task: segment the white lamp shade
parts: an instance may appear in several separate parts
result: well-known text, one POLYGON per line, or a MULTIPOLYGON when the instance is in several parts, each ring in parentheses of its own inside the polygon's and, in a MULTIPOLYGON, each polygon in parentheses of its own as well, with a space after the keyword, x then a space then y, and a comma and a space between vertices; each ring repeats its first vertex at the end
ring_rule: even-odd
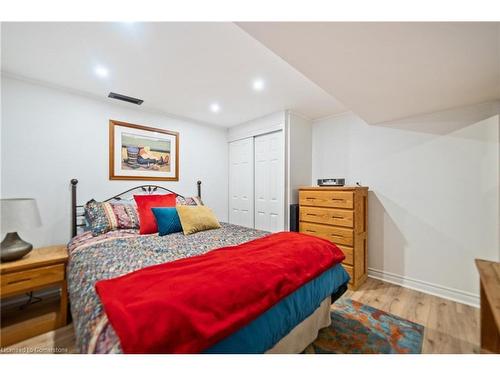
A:
POLYGON ((10 199, 0 199, 1 227, 1 231, 5 233, 15 232, 41 226, 41 220, 38 208, 35 199, 27 198, 14 198, 10 199))

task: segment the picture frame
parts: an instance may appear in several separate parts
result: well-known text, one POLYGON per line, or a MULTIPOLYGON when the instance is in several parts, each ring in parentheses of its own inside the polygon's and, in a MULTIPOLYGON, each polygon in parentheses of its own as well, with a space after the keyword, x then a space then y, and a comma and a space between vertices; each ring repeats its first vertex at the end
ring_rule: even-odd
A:
POLYGON ((159 181, 179 181, 179 133, 177 132, 114 120, 109 120, 109 180, 136 180, 159 181))

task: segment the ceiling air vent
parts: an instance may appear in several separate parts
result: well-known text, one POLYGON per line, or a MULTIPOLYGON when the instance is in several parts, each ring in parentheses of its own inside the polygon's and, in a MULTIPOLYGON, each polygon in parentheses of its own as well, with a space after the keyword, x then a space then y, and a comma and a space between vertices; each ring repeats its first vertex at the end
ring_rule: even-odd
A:
POLYGON ((136 98, 120 94, 112 92, 110 92, 108 96, 110 98, 111 98, 127 102, 132 103, 137 105, 141 105, 143 102, 143 100, 136 98))

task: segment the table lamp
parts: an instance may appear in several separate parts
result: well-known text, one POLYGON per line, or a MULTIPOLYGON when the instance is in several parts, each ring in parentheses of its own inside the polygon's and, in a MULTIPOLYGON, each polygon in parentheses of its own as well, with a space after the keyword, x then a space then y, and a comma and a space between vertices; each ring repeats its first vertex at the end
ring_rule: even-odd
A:
POLYGON ((19 237, 17 231, 28 230, 41 225, 41 219, 35 199, 27 198, 13 198, 11 199, 0 199, 0 208, 1 232, 7 233, 0 245, 1 262, 11 261, 19 259, 26 255, 32 250, 33 246, 19 237))

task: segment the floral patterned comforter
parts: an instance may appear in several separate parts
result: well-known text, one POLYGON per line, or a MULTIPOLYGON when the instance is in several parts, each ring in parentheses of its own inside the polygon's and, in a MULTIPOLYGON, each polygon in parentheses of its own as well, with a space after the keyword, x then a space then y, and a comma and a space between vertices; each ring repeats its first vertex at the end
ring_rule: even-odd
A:
POLYGON ((68 245, 69 254, 68 273, 68 285, 71 308, 78 350, 82 353, 121 353, 119 339, 107 319, 94 286, 97 281, 116 277, 149 266, 205 253, 216 248, 234 245, 249 241, 270 234, 266 232, 225 223, 221 223, 222 228, 195 233, 186 237, 182 232, 161 237, 156 234, 152 235, 139 235, 137 230, 118 230, 94 237, 89 231, 74 237, 68 245))

